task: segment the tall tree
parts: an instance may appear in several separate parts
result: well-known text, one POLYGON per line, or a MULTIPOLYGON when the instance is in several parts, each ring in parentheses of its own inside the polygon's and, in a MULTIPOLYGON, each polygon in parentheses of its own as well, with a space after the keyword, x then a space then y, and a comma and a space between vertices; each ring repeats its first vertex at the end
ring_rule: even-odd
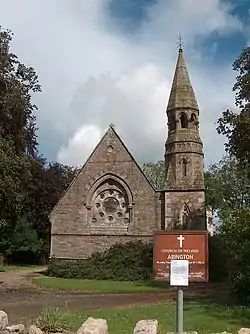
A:
POLYGON ((225 212, 234 210, 235 209, 239 209, 244 207, 250 205, 250 182, 249 182, 246 170, 240 168, 239 164, 235 157, 226 156, 218 163, 210 165, 208 169, 205 174, 206 198, 208 205, 212 206, 213 210, 217 210, 221 217, 225 212))
POLYGON ((24 195, 24 185, 30 180, 30 174, 29 170, 30 164, 26 156, 19 156, 16 154, 14 145, 12 141, 5 139, 0 136, 0 253, 6 251, 6 244, 11 236, 13 235, 13 231, 17 218, 21 213, 23 205, 24 195))
POLYGON ((235 61, 233 64, 233 70, 237 72, 236 82, 233 87, 233 91, 235 91, 235 103, 240 112, 236 113, 228 109, 222 113, 222 117, 218 121, 218 125, 217 129, 219 133, 225 135, 228 141, 225 146, 230 155, 236 156, 242 166, 248 168, 248 176, 250 179, 250 131, 249 133, 250 125, 250 47, 247 47, 235 61))
POLYGON ((50 223, 48 217, 51 211, 64 192, 75 175, 75 169, 71 167, 55 162, 47 164, 46 158, 41 157, 32 158, 32 162, 30 168, 31 177, 29 182, 26 187, 26 195, 23 210, 23 215, 26 216, 32 228, 34 228, 37 233, 39 238, 43 241, 41 254, 44 261, 48 258, 49 251, 50 229, 50 223))
POLYGON ((37 148, 37 143, 35 117, 33 112, 38 108, 31 102, 31 93, 42 91, 38 81, 38 76, 32 67, 27 67, 19 61, 17 56, 9 50, 10 49, 13 33, 9 30, 4 30, 0 25, 0 132, 3 138, 11 137, 17 154, 26 153, 33 156, 35 155, 37 148))

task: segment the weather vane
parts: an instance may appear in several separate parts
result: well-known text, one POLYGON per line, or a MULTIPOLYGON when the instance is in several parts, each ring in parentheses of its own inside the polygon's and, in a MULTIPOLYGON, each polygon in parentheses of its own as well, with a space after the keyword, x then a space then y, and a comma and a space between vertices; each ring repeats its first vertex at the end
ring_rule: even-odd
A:
POLYGON ((177 43, 179 51, 182 51, 184 44, 183 38, 181 34, 181 32, 179 32, 178 41, 178 43, 177 43))

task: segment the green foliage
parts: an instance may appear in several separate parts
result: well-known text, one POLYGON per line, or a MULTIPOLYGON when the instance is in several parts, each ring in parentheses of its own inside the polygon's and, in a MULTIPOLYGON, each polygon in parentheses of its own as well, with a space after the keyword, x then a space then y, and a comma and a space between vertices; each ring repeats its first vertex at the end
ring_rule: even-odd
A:
POLYGON ((153 253, 152 244, 146 244, 141 241, 134 242, 130 242, 123 244, 116 244, 103 253, 96 253, 86 260, 72 262, 53 259, 51 261, 48 270, 48 274, 52 276, 64 278, 94 279, 103 280, 128 281, 147 281, 152 279, 152 275, 153 253))
POLYGON ((38 108, 31 102, 31 93, 42 91, 38 81, 38 76, 32 67, 27 67, 19 61, 17 56, 10 51, 10 46, 13 34, 10 30, 4 30, 0 25, 0 44, 1 46, 0 61, 0 133, 5 138, 11 138, 14 144, 15 150, 17 154, 26 153, 35 156, 37 144, 36 135, 35 116, 32 112, 38 108))
POLYGON ((25 190, 25 194, 24 208, 23 212, 26 216, 32 228, 37 232, 39 239, 43 239, 42 254, 43 261, 45 263, 49 256, 50 228, 50 223, 48 217, 51 211, 58 201, 75 175, 75 169, 71 167, 60 164, 56 162, 48 164, 45 158, 39 157, 29 159, 31 162, 30 171, 31 175, 30 182, 26 184, 25 190))
POLYGON ((220 229, 224 239, 225 246, 228 252, 230 260, 230 275, 229 280, 233 293, 239 298, 241 302, 250 303, 250 264, 249 260, 250 256, 250 207, 241 208, 231 211, 226 217, 225 215, 223 223, 220 229))
POLYGON ((8 240, 8 244, 6 246, 6 255, 9 262, 22 264, 35 263, 38 261, 39 254, 41 251, 42 241, 38 239, 38 236, 35 230, 30 227, 26 219, 22 217, 18 217, 13 231, 11 236, 8 240))
POLYGON ((165 164, 163 160, 159 160, 158 162, 154 163, 151 162, 143 164, 142 169, 144 173, 153 186, 158 190, 162 190, 164 189, 165 181, 165 164))
POLYGON ((43 310, 39 315, 36 320, 36 324, 43 332, 48 333, 58 333, 67 332, 72 326, 72 320, 68 317, 58 308, 49 307, 49 308, 43 310))
POLYGON ((229 212, 234 209, 243 207, 250 203, 250 183, 246 171, 240 167, 237 161, 234 157, 226 156, 218 163, 209 166, 208 171, 205 173, 206 195, 207 204, 212 206, 213 210, 217 210, 218 214, 221 219, 229 212))
POLYGON ((230 271, 230 264, 229 257, 224 241, 224 236, 223 236, 219 234, 218 235, 210 236, 209 239, 209 281, 218 282, 228 280, 228 276, 230 271))
POLYGON ((36 119, 34 112, 37 108, 32 102, 31 94, 42 91, 35 70, 31 67, 27 67, 19 61, 17 56, 11 52, 11 44, 13 35, 10 30, 4 30, 0 25, 0 45, 1 49, 0 56, 0 252, 11 261, 19 259, 23 262, 29 259, 32 263, 35 259, 45 262, 48 257, 50 232, 50 227, 48 215, 72 179, 75 172, 73 168, 56 163, 48 163, 45 159, 39 156, 37 148, 36 119), (12 235, 15 231, 16 236, 12 235))
POLYGON ((239 109, 239 113, 236 113, 227 109, 227 110, 223 112, 222 117, 218 121, 218 125, 217 129, 219 133, 225 135, 228 141, 225 145, 226 149, 231 156, 236 156, 241 165, 247 168, 248 172, 248 176, 250 179, 250 137, 249 133, 250 123, 250 47, 247 47, 236 60, 233 64, 233 70, 238 73, 233 89, 236 93, 235 100, 235 104, 239 109))

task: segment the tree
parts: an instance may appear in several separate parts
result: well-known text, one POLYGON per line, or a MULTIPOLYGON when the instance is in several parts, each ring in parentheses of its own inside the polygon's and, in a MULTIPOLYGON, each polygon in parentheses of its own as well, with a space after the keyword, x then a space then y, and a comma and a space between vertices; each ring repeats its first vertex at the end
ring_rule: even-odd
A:
POLYGON ((237 58, 233 64, 233 70, 238 73, 233 89, 236 93, 235 98, 235 104, 239 109, 239 113, 234 112, 227 109, 218 120, 218 125, 217 129, 218 133, 225 135, 228 141, 225 145, 225 147, 229 154, 235 156, 243 167, 248 168, 248 176, 250 179, 250 134, 249 130, 250 126, 250 47, 249 47, 242 51, 241 55, 237 58))
POLYGON ((229 211, 230 212, 235 209, 245 208, 243 207, 250 205, 250 182, 249 182, 246 170, 240 168, 239 164, 235 157, 225 156, 219 163, 211 165, 209 167, 205 174, 206 200, 208 205, 212 206, 213 210, 218 212, 220 217, 223 217, 224 214, 229 211))
POLYGON ((24 198, 23 185, 28 182, 30 177, 29 168, 29 160, 24 156, 18 156, 15 151, 13 141, 5 139, 0 136, 0 209, 0 253, 5 253, 6 249, 5 246, 9 239, 13 234, 17 217, 21 214, 24 198))
POLYGON ((23 215, 25 215, 31 226, 37 232, 39 239, 43 240, 42 250, 41 254, 44 262, 48 258, 49 252, 50 228, 50 223, 48 217, 51 211, 64 192, 75 175, 75 169, 73 168, 56 162, 48 164, 46 158, 41 157, 30 158, 31 162, 30 170, 31 176, 30 181, 26 186, 25 192, 26 193, 23 210, 23 215))
POLYGON ((250 256, 250 207, 246 205, 246 207, 233 210, 226 216, 224 216, 224 220, 222 225, 220 229, 223 235, 224 243, 229 255, 230 261, 230 272, 229 281, 231 288, 232 293, 237 297, 240 302, 246 303, 250 303, 250 264, 249 260, 250 256))
POLYGON ((146 163, 143 164, 142 169, 146 176, 154 187, 158 190, 162 190, 164 189, 165 181, 165 165, 164 161, 160 160, 155 163, 150 162, 146 163))
POLYGON ((31 101, 31 93, 42 91, 38 81, 38 76, 32 67, 27 67, 19 61, 17 56, 10 52, 10 46, 13 34, 10 30, 4 30, 0 25, 0 132, 3 138, 11 138, 13 142, 17 154, 24 153, 34 156, 37 151, 37 143, 35 117, 33 113, 37 108, 31 101))
POLYGON ((75 170, 71 167, 56 163, 48 163, 46 159, 40 156, 37 148, 36 123, 34 112, 37 108, 32 102, 31 96, 35 92, 41 91, 36 72, 32 67, 27 67, 19 61, 17 56, 10 51, 13 33, 9 30, 5 30, 0 26, 0 253, 3 252, 10 260, 16 259, 24 253, 33 258, 40 256, 44 258, 48 257, 49 247, 50 227, 48 215, 67 187, 75 174, 75 170))

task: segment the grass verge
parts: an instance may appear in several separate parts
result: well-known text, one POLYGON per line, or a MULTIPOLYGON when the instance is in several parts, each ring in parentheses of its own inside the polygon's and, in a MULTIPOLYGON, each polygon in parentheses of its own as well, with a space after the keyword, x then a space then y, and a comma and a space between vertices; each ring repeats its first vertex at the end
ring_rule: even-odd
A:
POLYGON ((41 266, 42 267, 34 265, 24 266, 8 265, 0 265, 0 273, 1 271, 3 272, 13 270, 26 270, 36 268, 38 269, 43 267, 41 266))
POLYGON ((144 282, 116 281, 94 280, 69 279, 49 277, 42 277, 34 280, 37 285, 44 287, 56 290, 73 291, 78 291, 96 293, 127 293, 152 292, 163 291, 168 288, 167 282, 166 284, 156 284, 144 282))
MULTIPOLYGON (((103 318, 107 320, 110 334, 127 334, 132 333, 137 321, 144 319, 157 319, 159 323, 159 334, 164 334, 167 332, 174 332, 175 328, 175 305, 172 303, 157 303, 157 304, 138 307, 110 309, 91 311, 87 311, 79 313, 63 313, 59 310, 44 311, 39 317, 38 323, 41 329, 57 331, 57 327, 70 330, 77 330, 86 319, 90 316, 97 318, 103 318)), ((242 327, 250 327, 250 308, 232 307, 216 304, 210 301, 185 302, 184 313, 184 331, 196 330, 200 334, 216 333, 225 331, 235 333, 242 327)))

